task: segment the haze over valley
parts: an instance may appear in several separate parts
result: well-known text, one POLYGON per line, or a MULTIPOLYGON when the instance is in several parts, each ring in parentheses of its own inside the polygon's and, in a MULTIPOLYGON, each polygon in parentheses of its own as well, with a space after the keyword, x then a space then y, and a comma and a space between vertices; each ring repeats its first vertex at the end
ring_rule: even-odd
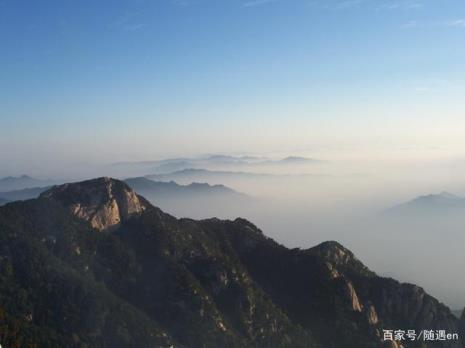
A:
MULTIPOLYGON (((336 240, 351 249, 374 270, 381 274, 420 285, 453 308, 462 308, 465 304, 462 293, 465 288, 465 277, 461 277, 465 255, 460 251, 465 213, 465 199, 459 196, 465 189, 458 178, 452 178, 447 164, 431 161, 421 163, 384 161, 384 163, 371 161, 367 163, 320 157, 290 156, 275 158, 264 155, 254 156, 209 155, 160 160, 111 164, 96 174, 121 178, 140 194, 165 211, 175 216, 202 219, 213 217, 231 219, 242 217, 254 222, 269 236, 289 247, 309 247, 328 240, 336 240), (129 174, 141 175, 130 179, 129 174), (457 196, 444 191, 454 192, 457 196)), ((0 198, 8 201, 34 198, 51 186, 27 188, 38 183, 54 183, 49 179, 18 178, 0 181, 12 183, 10 187, 20 189, 0 192, 0 198)), ((51 171, 47 177, 57 177, 51 171)), ((65 180, 55 179, 57 184, 65 180)))

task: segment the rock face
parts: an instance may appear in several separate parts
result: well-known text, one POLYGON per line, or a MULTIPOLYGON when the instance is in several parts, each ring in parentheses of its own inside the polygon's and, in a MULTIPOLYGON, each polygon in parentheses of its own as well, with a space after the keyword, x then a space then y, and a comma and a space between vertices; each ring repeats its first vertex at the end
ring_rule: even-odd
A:
POLYGON ((36 200, 13 203, 0 208, 0 339, 6 346, 75 347, 184 347, 279 348, 286 347, 319 348, 426 347, 454 348, 463 347, 457 342, 425 342, 421 344, 382 342, 383 330, 446 330, 457 333, 459 322, 448 309, 418 287, 378 276, 361 263, 351 252, 336 242, 327 242, 306 250, 287 248, 266 237, 255 225, 241 218, 231 221, 177 219, 152 206, 121 182, 106 177, 81 183, 58 186, 44 193, 36 200))
POLYGON ((66 184, 54 187, 40 195, 40 197, 59 201, 68 207, 73 215, 89 222, 91 226, 101 231, 105 231, 116 227, 123 221, 136 214, 143 212, 146 208, 148 203, 142 198, 136 195, 134 191, 121 181, 116 181, 105 177, 79 183, 71 184, 66 184))

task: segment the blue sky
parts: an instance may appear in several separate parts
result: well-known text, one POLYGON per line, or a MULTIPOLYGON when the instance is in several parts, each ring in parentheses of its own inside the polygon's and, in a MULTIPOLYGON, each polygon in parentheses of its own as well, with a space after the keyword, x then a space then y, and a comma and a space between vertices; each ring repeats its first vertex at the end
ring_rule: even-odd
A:
POLYGON ((316 149, 338 141, 344 144, 376 143, 433 146, 443 145, 461 152, 461 136, 465 130, 463 93, 465 84, 465 4, 462 0, 203 0, 47 1, 0 0, 0 146, 9 150, 0 152, 0 159, 14 170, 36 162, 51 161, 106 161, 149 158, 187 153, 293 151, 297 149, 316 149))

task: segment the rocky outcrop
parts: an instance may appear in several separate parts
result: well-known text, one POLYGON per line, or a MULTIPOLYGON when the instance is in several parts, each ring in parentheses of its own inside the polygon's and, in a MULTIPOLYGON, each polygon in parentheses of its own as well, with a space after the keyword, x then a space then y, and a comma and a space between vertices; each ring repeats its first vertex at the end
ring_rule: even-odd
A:
MULTIPOLYGON (((346 306, 353 311, 364 313, 364 320, 380 335, 383 329, 397 330, 414 329, 418 332, 425 330, 444 330, 448 333, 459 333, 459 325, 455 317, 447 307, 428 294, 421 288, 415 285, 400 283, 394 280, 377 276, 367 268, 348 250, 336 242, 326 242, 309 250, 310 253, 316 254, 325 259, 329 278, 337 281, 340 285, 339 289, 346 306)), ((445 341, 424 342, 424 347, 437 347, 458 348, 463 346, 458 341, 445 341)), ((410 347, 409 342, 385 342, 393 347, 410 347)))
POLYGON ((344 283, 343 297, 345 298, 346 302, 349 306, 349 309, 353 311, 360 312, 362 311, 362 306, 360 303, 358 296, 354 287, 351 281, 344 280, 343 285, 344 283))
POLYGON ((39 196, 43 198, 59 201, 69 208, 70 212, 77 217, 87 221, 96 229, 100 231, 104 231, 115 228, 123 221, 134 215, 142 212, 147 208, 148 204, 143 198, 139 196, 123 182, 104 177, 79 183, 69 184, 54 187, 39 196))
POLYGON ((337 269, 349 274, 354 274, 368 276, 375 276, 375 273, 369 270, 362 262, 358 260, 352 252, 343 246, 339 243, 334 241, 329 241, 320 244, 306 251, 318 256, 323 259, 331 265, 335 269, 337 269))
POLYGON ((368 321, 368 322, 370 325, 374 325, 378 324, 379 321, 377 313, 375 307, 370 303, 368 303, 364 308, 364 312, 368 321))

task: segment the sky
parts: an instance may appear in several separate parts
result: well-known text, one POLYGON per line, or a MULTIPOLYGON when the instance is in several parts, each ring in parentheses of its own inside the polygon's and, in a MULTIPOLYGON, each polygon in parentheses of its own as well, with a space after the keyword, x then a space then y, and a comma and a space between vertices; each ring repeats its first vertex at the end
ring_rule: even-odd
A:
POLYGON ((16 175, 39 168, 44 172, 53 166, 131 160, 145 160, 172 156, 208 153, 288 153, 307 152, 326 157, 324 150, 340 150, 377 157, 380 153, 401 156, 413 148, 416 156, 461 156, 465 148, 463 137, 465 130, 465 3, 461 0, 92 0, 48 0, 42 1, 0 0, 0 174, 16 175))

